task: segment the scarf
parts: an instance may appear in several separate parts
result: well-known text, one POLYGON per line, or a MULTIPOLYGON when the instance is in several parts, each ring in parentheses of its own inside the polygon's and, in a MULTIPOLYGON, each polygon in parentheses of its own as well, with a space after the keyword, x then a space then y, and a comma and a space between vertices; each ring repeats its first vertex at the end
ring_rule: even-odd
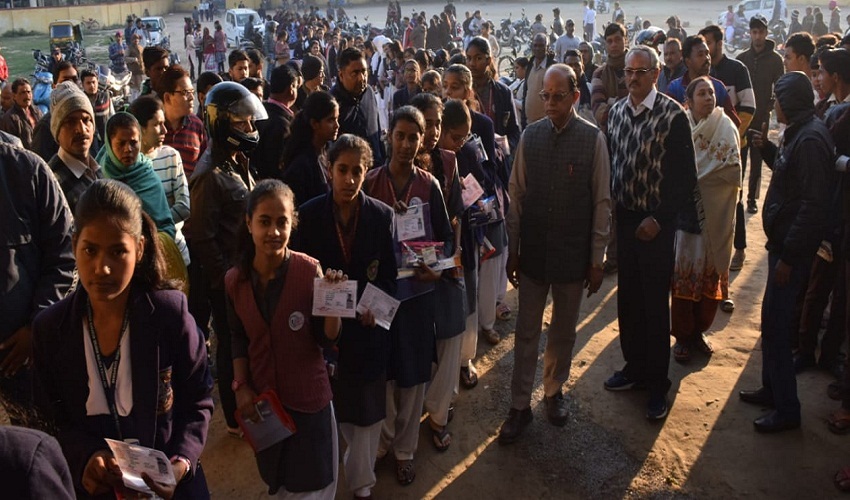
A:
POLYGON ((616 72, 623 72, 625 65, 625 59, 626 55, 625 53, 617 57, 609 55, 603 68, 600 75, 602 80, 606 95, 610 98, 612 97, 616 98, 620 98, 620 91, 619 78, 616 72))
POLYGON ((736 204, 739 190, 741 186, 741 161, 739 151, 739 135, 733 122, 726 116, 722 107, 715 107, 710 115, 696 123, 690 109, 688 115, 692 129, 697 167, 698 187, 702 209, 698 211, 701 217, 702 232, 709 253, 708 257, 717 271, 726 269, 731 256, 734 233, 736 204))
MULTIPOLYGON (((175 237, 175 228, 170 209, 160 178, 154 171, 151 160, 140 152, 133 165, 126 167, 118 158, 111 146, 111 138, 107 132, 106 139, 95 159, 103 169, 104 177, 118 180, 128 185, 141 199, 143 209, 154 221, 158 230, 166 233, 173 238, 175 237)), ((124 112, 118 112, 107 123, 107 131, 109 130, 109 123, 121 115, 130 115, 124 112)), ((136 126, 140 128, 136 121, 136 126)))

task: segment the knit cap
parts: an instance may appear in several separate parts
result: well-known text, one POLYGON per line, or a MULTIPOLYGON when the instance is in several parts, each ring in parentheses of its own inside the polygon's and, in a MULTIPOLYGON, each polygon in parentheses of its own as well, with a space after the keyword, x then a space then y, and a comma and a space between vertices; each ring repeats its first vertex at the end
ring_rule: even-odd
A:
POLYGON ((58 84, 52 91, 50 97, 50 111, 51 115, 50 124, 50 131, 54 138, 58 141, 58 136, 61 125, 68 116, 75 111, 82 110, 88 113, 94 118, 94 113, 92 105, 88 97, 78 86, 75 82, 69 81, 58 84))

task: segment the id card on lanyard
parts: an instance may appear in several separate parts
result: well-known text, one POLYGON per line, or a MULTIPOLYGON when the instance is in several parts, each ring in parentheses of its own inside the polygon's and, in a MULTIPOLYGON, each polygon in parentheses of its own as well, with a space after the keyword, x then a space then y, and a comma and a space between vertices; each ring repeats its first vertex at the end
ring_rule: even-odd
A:
MULTIPOLYGON (((119 440, 124 440, 120 425, 116 402, 115 390, 121 358, 121 344, 129 325, 129 307, 125 311, 114 358, 111 368, 111 372, 107 377, 107 371, 101 350, 98 341, 93 319, 93 312, 90 299, 87 299, 87 316, 89 335, 93 350, 101 384, 106 398, 110 413, 114 422, 117 434, 119 440)), ((125 440, 129 442, 138 440, 125 440)))

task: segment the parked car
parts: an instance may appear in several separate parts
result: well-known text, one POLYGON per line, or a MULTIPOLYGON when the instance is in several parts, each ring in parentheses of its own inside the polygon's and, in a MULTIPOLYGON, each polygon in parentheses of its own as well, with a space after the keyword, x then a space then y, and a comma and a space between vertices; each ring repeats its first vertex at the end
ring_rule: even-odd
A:
POLYGON ((149 27, 148 32, 149 30, 150 37, 148 44, 152 46, 160 43, 165 33, 166 27, 165 21, 163 17, 142 17, 141 19, 143 24, 149 27))
POLYGON ((244 37, 244 28, 250 16, 253 16, 254 24, 253 24, 255 33, 264 34, 264 22, 260 15, 254 9, 240 8, 227 10, 224 17, 223 29, 226 35, 228 44, 237 48, 244 37))
MULTIPOLYGON (((775 21, 787 19, 788 14, 787 9, 786 0, 745 0, 734 5, 734 12, 737 13, 741 5, 743 5, 745 18, 748 22, 754 15, 759 15, 765 18, 771 24, 775 21)), ((727 11, 722 11, 718 17, 718 26, 725 27, 727 11)))

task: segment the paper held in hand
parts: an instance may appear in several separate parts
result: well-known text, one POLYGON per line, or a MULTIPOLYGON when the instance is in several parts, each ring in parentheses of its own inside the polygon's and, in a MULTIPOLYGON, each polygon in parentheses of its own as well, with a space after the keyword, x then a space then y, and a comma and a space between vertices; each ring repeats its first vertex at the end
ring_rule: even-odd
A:
POLYGON ((400 302, 377 287, 369 283, 366 287, 361 297, 357 306, 357 312, 363 314, 368 310, 373 314, 377 325, 388 330, 400 305, 400 302))
POLYGON ((353 318, 357 315, 355 310, 357 298, 357 281, 351 280, 333 283, 328 281, 323 278, 315 278, 314 283, 312 316, 331 317, 353 318))
POLYGON ((111 450, 122 472, 122 479, 125 486, 131 489, 148 494, 153 494, 152 490, 147 486, 142 478, 142 473, 147 473, 153 481, 166 485, 175 485, 176 481, 171 463, 162 451, 111 439, 105 439, 111 450))
POLYGON ((424 217, 424 211, 428 205, 413 205, 408 207, 407 211, 402 214, 396 214, 395 216, 397 239, 400 242, 421 238, 426 236, 426 231, 424 217))
POLYGON ((464 208, 467 208, 478 201, 484 194, 484 190, 483 189, 475 177, 471 173, 462 179, 463 188, 462 191, 462 197, 464 208))

